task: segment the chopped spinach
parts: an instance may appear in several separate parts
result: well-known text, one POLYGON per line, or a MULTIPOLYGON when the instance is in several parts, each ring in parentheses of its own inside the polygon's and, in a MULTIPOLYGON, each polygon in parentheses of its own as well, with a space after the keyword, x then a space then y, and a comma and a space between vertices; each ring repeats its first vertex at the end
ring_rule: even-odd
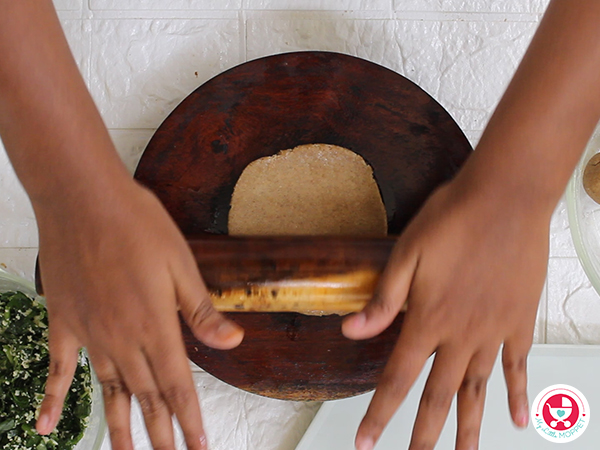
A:
POLYGON ((92 392, 90 368, 82 354, 74 378, 65 403, 63 413, 57 429, 47 436, 40 436, 35 429, 37 411, 42 400, 49 366, 48 333, 48 321, 47 312, 44 306, 20 292, 8 292, 0 294, 0 385, 0 450, 71 450, 82 437, 89 420, 91 410, 92 392))

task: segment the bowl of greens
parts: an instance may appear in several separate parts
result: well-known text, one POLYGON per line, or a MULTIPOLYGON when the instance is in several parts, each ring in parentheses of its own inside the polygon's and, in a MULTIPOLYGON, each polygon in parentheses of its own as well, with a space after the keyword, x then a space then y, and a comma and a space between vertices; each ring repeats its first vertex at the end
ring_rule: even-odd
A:
POLYGON ((42 400, 49 365, 48 338, 48 317, 43 298, 37 295, 34 285, 23 279, 0 270, 0 450, 97 450, 101 447, 106 431, 102 401, 101 389, 85 353, 81 351, 73 383, 66 399, 62 417, 56 429, 49 436, 40 436, 35 429, 37 411, 42 400))

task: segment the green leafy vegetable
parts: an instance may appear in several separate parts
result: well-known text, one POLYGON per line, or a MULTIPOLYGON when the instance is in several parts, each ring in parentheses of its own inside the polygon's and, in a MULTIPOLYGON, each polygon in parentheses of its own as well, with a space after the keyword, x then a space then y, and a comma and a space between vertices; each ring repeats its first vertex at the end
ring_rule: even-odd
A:
POLYGON ((34 428, 38 409, 42 399, 49 366, 48 335, 48 323, 47 312, 44 306, 20 292, 7 292, 0 295, 0 377, 0 450, 71 450, 81 438, 89 421, 92 394, 90 369, 85 358, 81 355, 72 386, 66 399, 62 417, 56 430, 48 436, 40 436, 34 428))

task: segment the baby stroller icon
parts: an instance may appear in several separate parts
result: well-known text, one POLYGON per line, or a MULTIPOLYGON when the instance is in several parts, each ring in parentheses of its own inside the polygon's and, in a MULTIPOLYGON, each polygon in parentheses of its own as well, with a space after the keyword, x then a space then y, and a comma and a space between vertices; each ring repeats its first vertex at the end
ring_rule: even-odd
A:
POLYGON ((549 403, 546 403, 549 409, 550 414, 555 420, 551 421, 550 426, 555 428, 561 421, 567 429, 571 426, 571 421, 567 420, 570 416, 572 412, 572 405, 571 400, 565 397, 562 397, 562 406, 558 408, 551 407, 549 403))

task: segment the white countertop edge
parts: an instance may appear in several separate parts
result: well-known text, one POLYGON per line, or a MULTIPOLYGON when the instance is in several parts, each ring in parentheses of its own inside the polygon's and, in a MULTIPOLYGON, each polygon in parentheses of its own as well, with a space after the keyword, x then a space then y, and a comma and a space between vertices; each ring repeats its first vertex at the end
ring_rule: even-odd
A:
MULTIPOLYGON (((529 356, 538 357, 547 357, 551 356, 564 357, 600 357, 600 345, 580 345, 558 344, 534 344, 531 348, 529 356)), ((297 446, 298 449, 303 448, 306 444, 314 441, 322 427, 327 421, 329 416, 334 409, 335 401, 324 402, 315 416, 309 427, 297 446)))

